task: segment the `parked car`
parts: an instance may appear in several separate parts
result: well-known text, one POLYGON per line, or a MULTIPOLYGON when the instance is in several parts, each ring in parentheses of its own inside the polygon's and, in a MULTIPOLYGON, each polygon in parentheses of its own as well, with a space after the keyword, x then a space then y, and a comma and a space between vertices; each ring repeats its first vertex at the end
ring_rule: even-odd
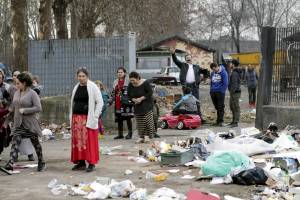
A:
POLYGON ((5 80, 6 82, 10 82, 14 79, 12 79, 12 74, 10 70, 7 66, 2 63, 0 63, 0 69, 2 69, 4 71, 5 75, 5 80))
POLYGON ((159 74, 172 77, 175 77, 178 82, 179 82, 180 69, 177 67, 170 67, 169 66, 161 68, 161 72, 160 70, 159 74))
POLYGON ((152 82, 156 84, 163 85, 178 85, 179 79, 180 70, 176 67, 170 67, 166 66, 168 67, 163 67, 157 75, 152 77, 152 82))

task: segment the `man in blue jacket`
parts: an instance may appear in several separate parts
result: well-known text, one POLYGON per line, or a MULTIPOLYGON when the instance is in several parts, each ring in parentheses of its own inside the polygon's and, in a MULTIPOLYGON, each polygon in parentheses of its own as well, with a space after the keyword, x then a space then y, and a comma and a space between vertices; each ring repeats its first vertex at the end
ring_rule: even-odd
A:
POLYGON ((224 103, 225 99, 225 95, 228 85, 228 75, 226 70, 225 67, 216 63, 211 63, 210 67, 212 71, 211 76, 211 85, 210 92, 211 98, 216 110, 217 110, 217 120, 215 124, 212 124, 218 126, 223 126, 224 111, 225 105, 224 103))

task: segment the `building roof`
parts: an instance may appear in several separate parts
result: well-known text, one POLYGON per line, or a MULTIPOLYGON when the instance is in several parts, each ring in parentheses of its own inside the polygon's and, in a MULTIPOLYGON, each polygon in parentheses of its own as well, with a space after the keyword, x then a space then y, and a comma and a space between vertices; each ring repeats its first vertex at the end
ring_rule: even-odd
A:
POLYGON ((171 40, 179 40, 192 45, 196 47, 200 48, 209 52, 215 52, 216 50, 207 46, 196 42, 182 36, 176 35, 174 36, 173 36, 166 38, 154 43, 141 48, 137 51, 147 51, 157 49, 158 47, 159 46, 164 43, 171 40))

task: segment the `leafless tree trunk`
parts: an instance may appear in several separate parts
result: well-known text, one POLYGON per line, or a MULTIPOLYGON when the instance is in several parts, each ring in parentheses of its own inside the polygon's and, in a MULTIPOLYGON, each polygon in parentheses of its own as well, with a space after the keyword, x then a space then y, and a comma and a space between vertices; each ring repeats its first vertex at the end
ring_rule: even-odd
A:
POLYGON ((40 15, 39 24, 39 39, 50 39, 51 35, 51 10, 52 0, 40 0, 39 15, 40 15))
POLYGON ((13 45, 14 65, 14 69, 18 69, 23 71, 28 69, 27 49, 28 41, 28 33, 25 22, 27 17, 26 16, 26 10, 27 4, 26 0, 11 0, 11 6, 12 18, 11 22, 13 37, 13 45))
POLYGON ((70 11, 71 9, 71 38, 78 38, 78 24, 79 18, 78 20, 77 5, 78 7, 77 1, 73 1, 71 5, 72 5, 70 11))
POLYGON ((66 20, 67 14, 67 10, 68 4, 72 1, 70 0, 54 0, 53 6, 52 7, 54 15, 55 21, 56 30, 57 38, 61 39, 65 39, 68 38, 67 19, 66 20))

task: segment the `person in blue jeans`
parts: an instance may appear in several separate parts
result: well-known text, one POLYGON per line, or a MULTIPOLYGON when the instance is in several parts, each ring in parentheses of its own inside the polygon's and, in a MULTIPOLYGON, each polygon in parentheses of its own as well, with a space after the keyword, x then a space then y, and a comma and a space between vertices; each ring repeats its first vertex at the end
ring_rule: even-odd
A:
POLYGON ((211 63, 210 67, 212 71, 211 74, 211 83, 210 92, 211 98, 215 108, 217 111, 217 120, 215 124, 212 125, 219 126, 223 126, 224 111, 225 105, 224 103, 225 99, 225 95, 228 85, 228 75, 226 70, 224 66, 223 65, 219 65, 216 63, 211 63))

